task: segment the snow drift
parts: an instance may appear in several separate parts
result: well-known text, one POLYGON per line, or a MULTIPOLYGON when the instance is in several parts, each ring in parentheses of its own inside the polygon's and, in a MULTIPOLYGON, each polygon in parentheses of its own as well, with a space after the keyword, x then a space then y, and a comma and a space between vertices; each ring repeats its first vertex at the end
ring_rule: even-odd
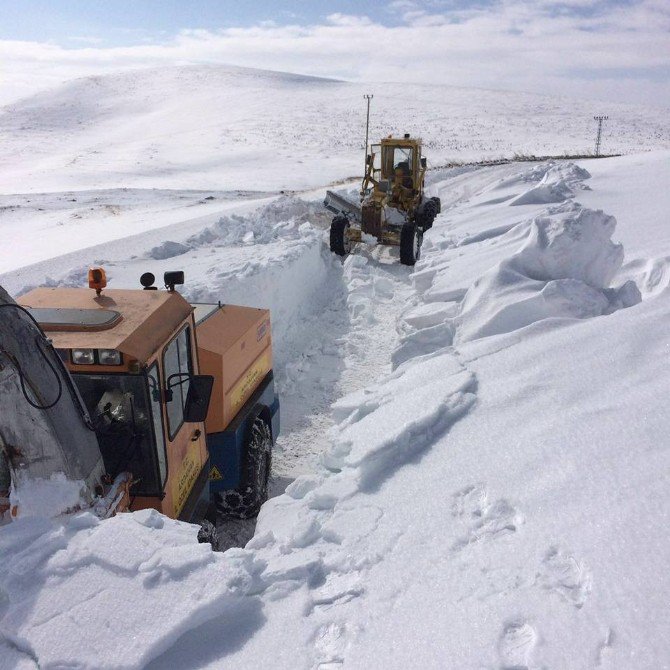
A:
POLYGON ((519 329, 542 319, 563 317, 572 318, 587 318, 610 313, 620 308, 632 306, 641 300, 640 292, 632 280, 615 289, 607 288, 621 267, 624 255, 622 245, 612 243, 611 238, 616 225, 614 217, 572 203, 549 210, 548 214, 532 220, 527 242, 516 254, 500 263, 476 281, 466 294, 461 304, 460 313, 454 320, 457 343, 519 329))
MULTIPOLYGON (((513 199, 508 203, 513 206, 532 204, 545 204, 562 202, 575 196, 575 189, 589 190, 589 187, 582 182, 590 177, 588 171, 572 163, 552 165, 548 168, 537 185, 513 199)), ((536 172, 522 177, 525 181, 534 179, 536 172)))

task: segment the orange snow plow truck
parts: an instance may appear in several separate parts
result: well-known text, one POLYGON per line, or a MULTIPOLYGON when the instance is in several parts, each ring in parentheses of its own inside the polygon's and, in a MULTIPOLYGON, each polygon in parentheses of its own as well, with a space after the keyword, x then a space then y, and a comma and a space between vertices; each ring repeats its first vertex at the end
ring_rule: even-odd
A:
MULTIPOLYGON (((0 415, 0 443, 13 481, 23 482, 22 467, 31 475, 49 479, 49 469, 70 470, 70 477, 87 482, 92 506, 103 501, 112 512, 153 508, 171 517, 199 523, 217 513, 245 518, 255 516, 267 497, 273 445, 279 432, 279 403, 273 380, 270 314, 269 310, 220 304, 189 304, 174 288, 184 282, 184 272, 165 272, 165 290, 157 290, 150 272, 140 278, 145 290, 107 290, 104 270, 94 267, 89 273, 89 288, 37 288, 20 297, 18 306, 7 296, 0 314, 0 395, 16 409, 0 415), (31 440, 27 410, 44 422, 55 447, 41 447, 41 454, 30 453, 37 443, 31 440), (80 416, 85 427, 78 438, 67 432, 76 429, 80 416), (87 444, 91 439, 97 443, 101 462, 96 464, 97 452, 87 444), (75 418, 64 421, 67 411, 75 418)), ((20 503, 11 513, 21 514, 20 503)))

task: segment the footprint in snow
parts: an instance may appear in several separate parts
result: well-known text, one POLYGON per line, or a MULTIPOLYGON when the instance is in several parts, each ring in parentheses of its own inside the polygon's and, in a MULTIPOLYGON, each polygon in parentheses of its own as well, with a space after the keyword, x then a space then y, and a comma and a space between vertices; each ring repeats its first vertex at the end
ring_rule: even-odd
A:
POLYGON ((582 607, 587 599, 592 587, 591 575, 584 563, 576 560, 573 556, 555 547, 551 547, 546 553, 536 577, 539 584, 546 589, 555 592, 578 609, 582 607))
POLYGON ((317 670, 328 670, 341 667, 344 661, 343 653, 346 640, 345 641, 346 625, 332 622, 322 626, 316 631, 314 643, 318 658, 316 665, 317 670))
POLYGON ((485 539, 493 539, 502 535, 516 532, 517 528, 523 521, 523 517, 514 506, 504 499, 499 499, 493 502, 489 502, 488 493, 485 487, 478 485, 469 486, 455 494, 452 505, 452 513, 454 517, 464 522, 468 526, 466 532, 451 546, 455 550, 460 550, 472 544, 485 539))
POLYGON ((502 632, 498 645, 498 650, 501 662, 500 670, 529 670, 532 653, 537 641, 537 634, 534 628, 529 624, 522 620, 510 622, 506 624, 502 632))

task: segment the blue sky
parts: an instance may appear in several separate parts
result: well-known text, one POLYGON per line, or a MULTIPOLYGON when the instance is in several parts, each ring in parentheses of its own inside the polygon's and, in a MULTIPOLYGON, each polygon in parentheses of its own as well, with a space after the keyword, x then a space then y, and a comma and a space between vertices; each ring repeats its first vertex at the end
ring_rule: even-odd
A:
MULTIPOLYGON (((163 39, 186 29, 215 29, 233 27, 247 27, 269 22, 279 25, 312 25, 326 22, 328 15, 337 14, 368 17, 386 26, 399 26, 403 24, 403 7, 410 8, 413 4, 418 12, 453 14, 457 12, 492 7, 496 0, 417 0, 405 2, 383 2, 372 0, 217 0, 0 0, 0 39, 14 39, 34 41, 53 41, 65 46, 81 37, 96 39, 108 46, 129 46, 163 39)), ((566 15, 589 16, 607 13, 612 7, 636 4, 633 0, 592 1, 557 0, 544 5, 549 15, 566 15)))
POLYGON ((0 0, 0 103, 75 77, 141 67, 189 63, 223 63, 359 81, 421 81, 448 85, 517 90, 670 106, 670 0, 399 0, 258 0, 254 1, 174 0, 0 0))
POLYGON ((305 25, 323 22, 333 13, 369 15, 382 20, 385 25, 397 25, 402 21, 397 13, 383 3, 366 0, 276 0, 241 1, 187 0, 0 0, 0 39, 13 39, 43 41, 55 41, 61 44, 68 44, 73 37, 88 37, 100 39, 110 46, 128 46, 178 33, 181 29, 236 27, 245 27, 269 21, 282 25, 293 24, 305 25))

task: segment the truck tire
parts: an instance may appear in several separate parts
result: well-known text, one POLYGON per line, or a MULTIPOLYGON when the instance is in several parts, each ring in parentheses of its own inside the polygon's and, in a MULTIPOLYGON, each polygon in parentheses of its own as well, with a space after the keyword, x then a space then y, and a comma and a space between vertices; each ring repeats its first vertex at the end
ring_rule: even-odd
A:
POLYGON ((401 229, 400 242, 400 262, 405 265, 414 266, 420 255, 420 249, 422 241, 423 233, 421 228, 412 223, 406 222, 401 229))
POLYGON ((210 520, 201 520, 200 527, 197 537, 198 543, 209 543, 212 547, 212 551, 219 551, 220 547, 220 539, 215 525, 210 520))
POLYGON ((268 499, 268 484, 271 467, 272 437, 270 426, 261 416, 257 416, 250 424, 243 444, 242 469, 239 488, 219 493, 216 503, 217 509, 221 515, 243 519, 253 518, 257 515, 262 505, 268 499))
POLYGON ((345 256, 350 253, 352 246, 351 240, 348 237, 347 233, 350 227, 350 223, 346 217, 337 215, 332 221, 330 228, 330 251, 340 256, 345 256))

